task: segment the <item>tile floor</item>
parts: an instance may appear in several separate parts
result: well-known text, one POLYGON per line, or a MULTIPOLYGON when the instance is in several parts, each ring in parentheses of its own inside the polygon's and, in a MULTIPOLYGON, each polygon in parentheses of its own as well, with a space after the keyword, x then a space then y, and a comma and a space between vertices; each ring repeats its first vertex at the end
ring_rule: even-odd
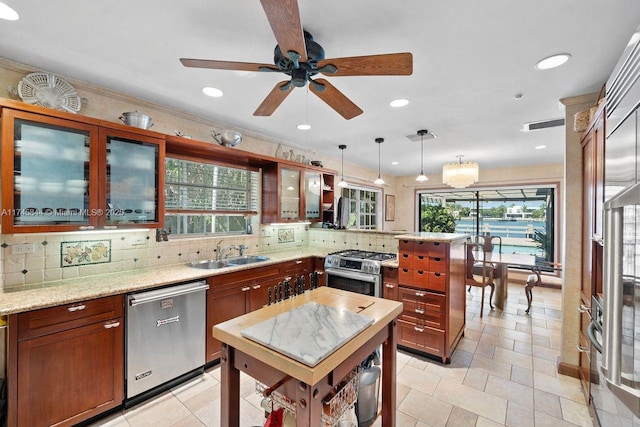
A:
MULTIPOLYGON (((534 302, 530 316, 525 314, 526 302, 522 285, 509 285, 509 297, 504 311, 495 310, 489 313, 486 303, 484 319, 479 318, 480 290, 475 288, 468 294, 466 334, 456 349, 451 365, 446 365, 399 350, 397 361, 397 427, 445 427, 534 426, 539 427, 592 426, 579 381, 556 373, 556 365, 561 339, 561 294, 559 290, 540 288, 534 289, 534 302)), ((214 367, 198 377, 135 407, 114 414, 92 425, 108 427, 182 427, 219 426, 220 384, 219 368, 214 367)), ((260 406, 261 398, 255 392, 255 384, 252 378, 243 374, 240 426, 259 426, 264 424, 264 413, 260 406)), ((381 426, 380 419, 373 426, 381 426)))

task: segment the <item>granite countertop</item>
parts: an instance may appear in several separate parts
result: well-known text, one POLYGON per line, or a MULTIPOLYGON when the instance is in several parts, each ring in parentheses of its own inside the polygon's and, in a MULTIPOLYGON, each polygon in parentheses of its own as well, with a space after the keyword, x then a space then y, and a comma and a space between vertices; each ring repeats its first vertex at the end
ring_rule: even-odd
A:
POLYGON ((424 241, 427 242, 451 242, 456 241, 462 239, 466 239, 470 236, 468 234, 454 233, 445 233, 423 232, 415 232, 404 234, 396 235, 395 238, 402 240, 424 241))
POLYGON ((319 248, 306 247, 282 251, 263 253, 269 260, 240 266, 226 267, 218 269, 198 269, 185 264, 155 267, 55 281, 45 282, 38 284, 23 286, 13 289, 6 289, 0 292, 0 315, 7 315, 37 309, 62 305, 84 300, 103 297, 137 291, 183 282, 204 279, 208 277, 270 265, 306 257, 325 257, 327 250, 319 248))

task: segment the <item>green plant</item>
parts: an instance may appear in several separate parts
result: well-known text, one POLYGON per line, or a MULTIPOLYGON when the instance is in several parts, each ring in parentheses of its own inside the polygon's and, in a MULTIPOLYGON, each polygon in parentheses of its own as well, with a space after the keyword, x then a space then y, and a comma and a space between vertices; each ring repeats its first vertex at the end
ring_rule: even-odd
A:
POLYGON ((455 232, 456 223, 453 214, 447 209, 441 205, 423 205, 421 213, 420 230, 426 232, 444 232, 451 233, 455 232))

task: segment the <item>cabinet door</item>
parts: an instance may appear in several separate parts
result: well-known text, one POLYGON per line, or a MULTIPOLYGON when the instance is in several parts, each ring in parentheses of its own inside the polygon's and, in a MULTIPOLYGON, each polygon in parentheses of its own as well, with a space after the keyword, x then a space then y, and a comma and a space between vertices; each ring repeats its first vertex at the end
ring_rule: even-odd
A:
POLYGON ((207 363, 219 358, 221 351, 221 342, 212 336, 212 329, 214 325, 242 315, 246 313, 246 292, 250 289, 249 285, 235 285, 224 290, 218 290, 214 289, 214 285, 210 282, 210 288, 208 291, 207 326, 205 330, 206 334, 206 361, 207 363))
POLYGON ((17 410, 18 426, 33 427, 54 425, 71 425, 84 420, 121 404, 123 399, 123 317, 18 342, 18 377, 17 410))
POLYGON ((3 183, 2 202, 2 227, 4 233, 83 230, 94 228, 97 223, 98 193, 98 167, 97 127, 72 121, 42 116, 35 114, 4 109, 2 117, 2 179, 3 183))
POLYGON ((398 300, 398 268, 384 267, 382 268, 383 286, 383 298, 393 300, 398 300))
POLYGON ((297 169, 282 167, 279 172, 280 190, 280 206, 279 215, 282 220, 297 220, 301 217, 300 212, 301 198, 300 200, 301 192, 300 182, 301 176, 301 170, 297 169))
POLYGON ((336 209, 335 203, 335 197, 334 186, 335 176, 332 174, 328 174, 322 173, 322 218, 323 222, 325 222, 333 224, 335 221, 334 217, 334 213, 336 209))
POLYGON ((304 218, 313 221, 317 221, 320 219, 321 211, 321 177, 320 173, 306 171, 304 175, 305 184, 304 189, 304 218))
POLYGON ((152 227, 161 227, 164 220, 164 198, 162 189, 164 188, 164 141, 154 138, 107 129, 100 129, 101 141, 104 145, 106 173, 102 175, 104 192, 101 199, 104 206, 103 227, 108 229, 134 227, 142 225, 152 227))

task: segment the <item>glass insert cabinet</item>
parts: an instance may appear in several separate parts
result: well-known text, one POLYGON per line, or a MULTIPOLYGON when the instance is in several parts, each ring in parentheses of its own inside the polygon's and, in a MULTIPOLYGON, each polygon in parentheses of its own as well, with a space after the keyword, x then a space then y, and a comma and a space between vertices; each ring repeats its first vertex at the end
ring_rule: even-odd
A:
POLYGON ((3 108, 2 115, 2 233, 88 230, 139 227, 159 227, 163 218, 162 181, 164 177, 164 140, 145 135, 101 127, 94 124, 3 108))

